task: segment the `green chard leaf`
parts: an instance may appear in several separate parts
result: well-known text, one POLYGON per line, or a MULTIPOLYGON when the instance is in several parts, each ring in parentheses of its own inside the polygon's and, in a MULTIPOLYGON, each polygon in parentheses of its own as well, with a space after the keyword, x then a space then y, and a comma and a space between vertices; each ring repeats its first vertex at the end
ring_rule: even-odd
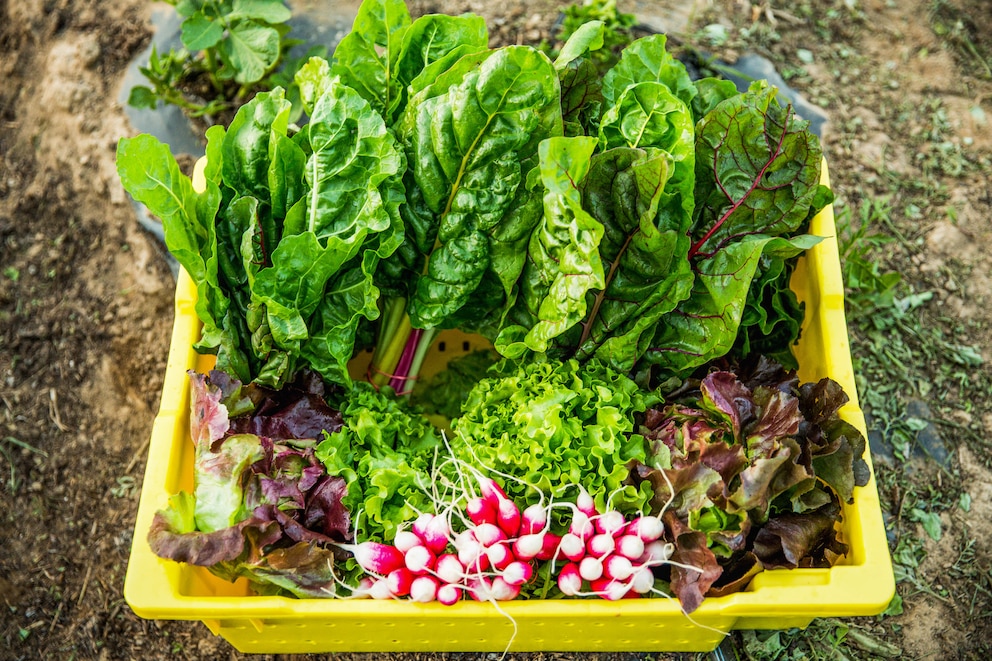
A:
POLYGON ((401 98, 402 86, 397 78, 396 68, 402 48, 404 34, 411 24, 411 18, 404 0, 363 0, 350 33, 343 38, 335 48, 330 70, 332 75, 340 76, 343 83, 355 90, 385 119, 392 116, 401 98))
POLYGON ((624 49, 620 61, 603 77, 603 93, 608 106, 612 106, 626 89, 633 84, 645 82, 661 82, 688 107, 698 92, 683 64, 666 51, 667 36, 663 34, 657 34, 636 40, 624 49))
POLYGON ((583 360, 595 356, 622 372, 630 371, 650 345, 657 321, 689 295, 693 277, 686 259, 689 241, 685 231, 687 223, 679 224, 680 214, 662 214, 661 207, 674 168, 672 158, 667 152, 651 148, 645 149, 615 148, 593 157, 590 173, 582 187, 584 204, 605 229, 599 252, 609 264, 605 287, 597 292, 577 347, 576 359, 583 360))
POLYGON ((441 14, 429 14, 416 19, 403 34, 403 41, 396 68, 397 81, 404 87, 409 85, 423 73, 433 66, 435 71, 448 69, 456 61, 468 53, 486 51, 488 44, 488 31, 483 18, 477 15, 450 16, 441 14))
POLYGON ((485 57, 480 67, 470 66, 476 56, 460 59, 458 65, 412 99, 402 125, 412 172, 407 184, 409 203, 405 211, 409 235, 429 258, 414 286, 408 312, 415 328, 434 328, 452 324, 452 318, 468 301, 490 266, 490 235, 496 233, 504 217, 513 212, 511 205, 517 198, 522 177, 522 165, 534 156, 540 138, 560 132, 557 79, 549 59, 530 47, 506 47, 485 57))
POLYGON ((182 174, 168 147, 153 136, 143 134, 132 138, 125 138, 120 141, 117 153, 117 168, 124 188, 139 202, 143 204, 162 221, 167 247, 193 279, 197 289, 196 313, 203 324, 202 338, 198 346, 204 351, 216 350, 220 343, 229 300, 219 284, 217 242, 214 220, 222 197, 217 185, 209 179, 204 193, 196 193, 189 178, 182 174))
POLYGON ((515 323, 502 329, 496 341, 496 349, 508 358, 518 358, 528 351, 545 352, 556 338, 572 328, 586 316, 588 305, 586 296, 589 291, 605 288, 605 277, 599 251, 599 245, 604 233, 603 225, 582 207, 582 193, 579 186, 586 177, 597 141, 588 137, 559 137, 546 140, 540 144, 540 175, 546 191, 544 195, 544 215, 531 237, 528 247, 528 256, 519 284, 520 290, 515 309, 510 315, 515 323))
POLYGON ((659 226, 686 233, 691 225, 694 206, 695 168, 694 122, 686 105, 671 93, 663 83, 646 82, 629 85, 620 95, 615 105, 604 114, 599 129, 600 141, 604 148, 620 147, 643 148, 653 147, 663 150, 672 157, 672 166, 670 175, 658 204, 659 226))

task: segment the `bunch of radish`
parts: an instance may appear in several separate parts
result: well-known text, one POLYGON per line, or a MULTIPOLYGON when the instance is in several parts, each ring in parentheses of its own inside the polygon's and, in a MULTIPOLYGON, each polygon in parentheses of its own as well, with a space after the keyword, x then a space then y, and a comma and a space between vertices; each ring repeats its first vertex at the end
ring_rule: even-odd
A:
POLYGON ((356 560, 367 574, 352 596, 379 599, 408 598, 417 602, 457 603, 464 595, 479 601, 508 601, 516 598, 535 574, 537 562, 552 562, 559 589, 567 596, 597 595, 610 600, 639 596, 654 591, 653 567, 666 563, 672 554, 672 545, 661 540, 665 528, 657 516, 640 516, 629 522, 619 510, 597 511, 592 498, 582 489, 576 503, 534 504, 521 511, 494 480, 480 475, 477 482, 480 493, 464 502, 464 512, 424 513, 406 530, 398 531, 391 545, 368 541, 357 545, 341 545, 354 553, 356 560), (570 508, 572 516, 567 532, 560 536, 550 532, 550 508, 570 508), (454 516, 464 530, 454 533, 450 519, 454 516))

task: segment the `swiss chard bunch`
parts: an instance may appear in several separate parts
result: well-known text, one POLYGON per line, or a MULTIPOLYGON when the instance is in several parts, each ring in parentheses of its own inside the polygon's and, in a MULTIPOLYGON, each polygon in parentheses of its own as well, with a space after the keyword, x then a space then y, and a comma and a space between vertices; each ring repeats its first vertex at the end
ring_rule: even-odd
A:
POLYGON ((281 89, 260 94, 242 108, 228 129, 216 126, 208 130, 204 191, 194 191, 190 179, 181 173, 167 147, 148 134, 120 141, 117 167, 127 190, 162 218, 167 246, 189 273, 197 287, 196 311, 204 326, 197 351, 217 354, 217 368, 250 383, 276 388, 293 380, 303 366, 317 371, 330 382, 348 383, 346 364, 353 354, 360 320, 378 317, 378 290, 372 278, 381 260, 395 253, 403 238, 398 208, 402 198, 403 156, 378 114, 354 90, 337 84, 305 98, 310 120, 303 131, 289 133, 290 106, 281 89))

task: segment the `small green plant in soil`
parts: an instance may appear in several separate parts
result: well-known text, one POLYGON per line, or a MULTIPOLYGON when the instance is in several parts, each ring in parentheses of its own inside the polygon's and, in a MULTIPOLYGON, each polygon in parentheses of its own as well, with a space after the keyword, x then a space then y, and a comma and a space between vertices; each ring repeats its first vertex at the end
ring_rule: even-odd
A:
MULTIPOLYGON (((181 37, 183 48, 170 50, 163 54, 153 49, 147 66, 139 68, 151 85, 133 87, 128 101, 133 107, 155 109, 160 101, 180 107, 189 117, 213 116, 222 121, 256 93, 291 79, 302 60, 287 61, 288 50, 302 42, 287 38, 290 28, 286 23, 292 15, 290 9, 280 0, 167 0, 182 18, 181 37)), ((322 54, 311 51, 307 56, 322 54)))
POLYGON ((601 21, 603 25, 603 47, 592 52, 592 58, 601 72, 605 72, 617 62, 623 49, 634 40, 633 29, 637 22, 634 14, 624 13, 618 10, 616 0, 586 0, 581 3, 576 2, 563 9, 563 19, 560 30, 556 36, 559 41, 565 42, 583 25, 592 21, 601 21))

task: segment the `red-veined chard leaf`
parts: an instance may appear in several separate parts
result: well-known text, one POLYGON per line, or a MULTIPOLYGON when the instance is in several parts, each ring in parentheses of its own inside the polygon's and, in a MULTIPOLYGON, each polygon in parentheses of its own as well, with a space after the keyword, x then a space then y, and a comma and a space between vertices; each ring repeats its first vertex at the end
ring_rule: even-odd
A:
POLYGON ((689 256, 712 256, 729 243, 749 235, 760 234, 775 236, 796 231, 807 217, 819 187, 822 153, 818 138, 808 130, 808 123, 797 118, 790 107, 782 107, 777 102, 775 89, 760 81, 753 84, 747 92, 720 103, 699 122, 696 131, 696 166, 695 215, 692 233, 694 244, 689 256))

